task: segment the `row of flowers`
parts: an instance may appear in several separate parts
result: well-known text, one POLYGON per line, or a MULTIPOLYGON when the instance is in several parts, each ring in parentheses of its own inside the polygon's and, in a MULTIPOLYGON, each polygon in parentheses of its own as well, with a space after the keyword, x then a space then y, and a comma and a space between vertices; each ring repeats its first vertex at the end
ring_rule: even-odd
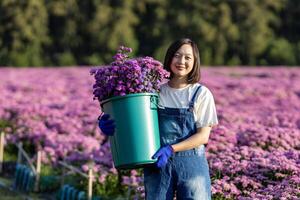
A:
MULTIPOLYGON (((205 68, 202 72, 203 82, 213 92, 216 102, 220 123, 213 131, 207 149, 207 155, 211 171, 213 193, 214 197, 229 199, 299 199, 300 188, 300 71, 295 68, 205 68)), ((67 158, 68 162, 80 164, 85 171, 89 160, 96 160, 95 170, 98 175, 97 182, 102 185, 107 181, 110 174, 117 174, 113 167, 109 144, 106 138, 100 134, 96 119, 101 112, 97 101, 92 101, 93 91, 91 87, 94 81, 87 68, 65 68, 25 69, 1 68, 0 73, 5 75, 0 79, 0 128, 7 133, 8 142, 26 141, 41 145, 45 151, 43 158, 44 163, 55 163, 58 159, 67 158)), ((142 176, 134 170, 130 175, 123 177, 123 186, 132 186, 141 189, 142 185, 142 176)))

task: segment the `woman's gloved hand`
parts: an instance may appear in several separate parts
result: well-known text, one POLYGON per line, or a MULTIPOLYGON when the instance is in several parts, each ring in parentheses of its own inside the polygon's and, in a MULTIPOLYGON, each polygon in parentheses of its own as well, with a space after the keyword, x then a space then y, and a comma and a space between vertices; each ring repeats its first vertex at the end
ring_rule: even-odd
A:
POLYGON ((112 136, 114 134, 115 130, 115 126, 114 121, 113 119, 109 119, 110 117, 110 115, 109 114, 105 114, 99 117, 99 122, 98 124, 100 129, 104 135, 108 136, 112 136))
POLYGON ((156 163, 157 167, 161 168, 165 166, 167 164, 168 160, 172 155, 174 152, 173 147, 172 149, 171 145, 167 145, 167 146, 162 147, 151 157, 154 159, 158 158, 157 162, 156 163))

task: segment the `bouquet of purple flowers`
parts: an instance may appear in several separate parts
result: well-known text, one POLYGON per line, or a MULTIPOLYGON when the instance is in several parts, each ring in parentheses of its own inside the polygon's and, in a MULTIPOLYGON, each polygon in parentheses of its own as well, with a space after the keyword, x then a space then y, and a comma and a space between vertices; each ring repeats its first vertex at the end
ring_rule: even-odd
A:
POLYGON ((163 81, 163 80, 169 76, 169 72, 163 69, 163 65, 158 61, 151 57, 147 57, 129 58, 128 54, 133 50, 127 47, 121 46, 118 50, 116 55, 113 57, 114 61, 107 66, 103 66, 99 68, 95 68, 90 71, 91 75, 94 75, 95 81, 93 88, 94 99, 98 99, 100 102, 106 99, 117 96, 124 96, 128 94, 139 93, 155 93, 159 92, 159 86, 163 81))

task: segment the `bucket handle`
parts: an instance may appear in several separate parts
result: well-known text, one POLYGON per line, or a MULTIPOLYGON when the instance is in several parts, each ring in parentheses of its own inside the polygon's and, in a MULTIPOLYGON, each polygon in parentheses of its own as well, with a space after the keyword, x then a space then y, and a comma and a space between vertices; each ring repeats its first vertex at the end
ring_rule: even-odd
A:
POLYGON ((150 99, 150 109, 155 109, 159 108, 163 109, 165 108, 158 103, 157 102, 157 96, 151 96, 150 99), (153 105, 154 103, 155 107, 153 105))

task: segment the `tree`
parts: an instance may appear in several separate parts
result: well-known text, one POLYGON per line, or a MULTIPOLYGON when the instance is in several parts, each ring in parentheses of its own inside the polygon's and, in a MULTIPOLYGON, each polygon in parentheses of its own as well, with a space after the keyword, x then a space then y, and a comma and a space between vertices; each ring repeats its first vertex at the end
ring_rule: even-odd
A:
POLYGON ((39 66, 44 64, 43 45, 47 44, 48 40, 47 33, 47 13, 43 1, 39 0, 29 0, 25 1, 11 0, 2 0, 0 3, 0 42, 0 65, 23 66, 39 66))
POLYGON ((242 62, 241 64, 248 65, 254 65, 259 64, 259 57, 265 53, 269 44, 275 37, 273 28, 274 24, 280 23, 280 18, 276 14, 279 10, 283 8, 285 1, 283 0, 278 1, 262 0, 254 0, 252 1, 229 1, 229 4, 233 13, 233 21, 237 26, 239 30, 240 38, 237 44, 233 45, 232 51, 239 52, 240 57, 242 62))
POLYGON ((86 31, 88 32, 90 38, 90 42, 89 46, 91 54, 86 56, 86 62, 93 64, 108 63, 112 61, 112 55, 115 53, 118 46, 123 45, 133 48, 135 52, 138 45, 138 43, 133 27, 138 23, 138 19, 133 11, 134 0, 122 1, 117 1, 99 0, 97 1, 93 1, 95 8, 95 12, 91 20, 87 23, 87 27, 86 31), (93 63, 93 61, 97 61, 97 63, 93 63))
POLYGON ((85 44, 82 37, 79 33, 79 22, 85 12, 81 12, 81 10, 78 4, 77 0, 68 0, 62 1, 56 0, 46 1, 47 10, 49 17, 48 23, 49 29, 49 36, 51 39, 51 43, 44 49, 50 57, 51 61, 54 65, 76 65, 81 57, 80 53, 77 52, 77 49, 84 48, 85 44))
POLYGON ((285 39, 283 38, 278 38, 280 39, 273 40, 268 48, 267 54, 266 56, 270 65, 295 65, 296 63, 296 59, 294 46, 285 39))

